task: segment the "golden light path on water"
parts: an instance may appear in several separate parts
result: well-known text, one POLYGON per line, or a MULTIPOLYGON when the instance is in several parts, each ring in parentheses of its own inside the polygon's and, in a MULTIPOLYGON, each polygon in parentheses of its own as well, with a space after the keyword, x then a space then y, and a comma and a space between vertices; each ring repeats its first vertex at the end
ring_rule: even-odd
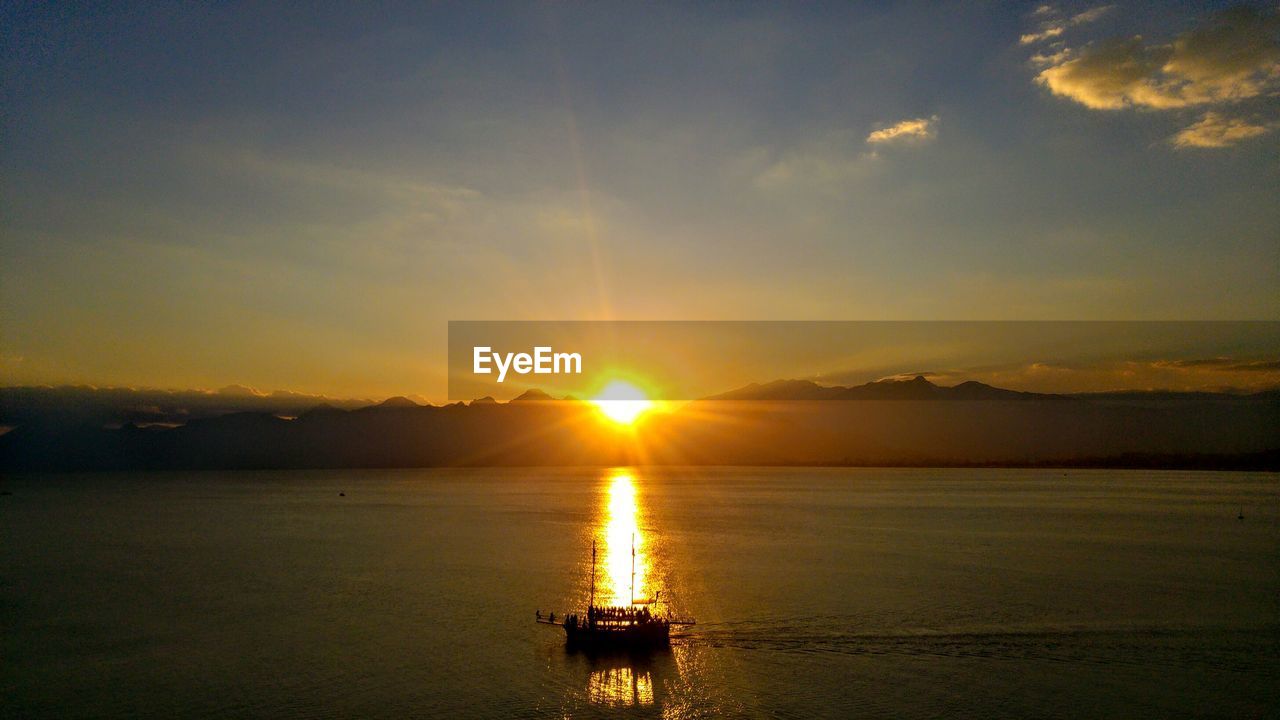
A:
MULTIPOLYGON (((603 502, 604 506, 602 536, 604 548, 600 584, 597 590, 597 603, 625 606, 648 599, 646 579, 650 570, 644 534, 640 528, 640 506, 635 475, 623 469, 614 469, 608 477, 603 502)), ((628 663, 617 663, 594 669, 588 679, 587 696, 593 704, 614 708, 654 705, 655 701, 654 677, 647 669, 635 667, 628 663)))
POLYGON ((645 540, 638 523, 639 510, 635 481, 631 474, 623 470, 615 470, 609 479, 604 532, 603 582, 597 591, 599 598, 613 605, 631 605, 633 600, 642 601, 646 598, 646 579, 648 568, 648 559, 645 553, 645 540), (634 568, 634 591, 632 585, 634 568))
MULTIPOLYGON (((655 559, 664 552, 662 533, 653 523, 649 492, 657 488, 647 487, 644 476, 634 469, 621 467, 608 470, 600 477, 593 536, 597 549, 594 592, 596 604, 620 606, 655 602, 660 594, 664 605, 649 608, 656 614, 665 614, 669 583, 666 569, 659 571, 655 559)), ((691 656, 689 644, 676 642, 669 647, 640 653, 605 654, 589 658, 589 669, 583 685, 573 691, 574 696, 598 708, 612 710, 643 708, 646 717, 660 717, 677 720, 688 716, 690 698, 697 697, 704 702, 708 696, 695 668, 700 666, 691 656)))

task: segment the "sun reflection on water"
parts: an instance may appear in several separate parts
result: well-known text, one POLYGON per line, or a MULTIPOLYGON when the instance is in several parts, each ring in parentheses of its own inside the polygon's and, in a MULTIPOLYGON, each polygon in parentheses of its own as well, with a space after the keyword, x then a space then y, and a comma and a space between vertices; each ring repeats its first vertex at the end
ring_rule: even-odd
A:
POLYGON ((613 605, 630 605, 632 601, 646 598, 646 577, 648 573, 648 557, 645 551, 645 539, 639 527, 639 508, 634 478, 627 472, 619 470, 612 475, 608 488, 604 534, 605 553, 604 558, 604 581, 598 589, 598 598, 613 605), (634 590, 632 590, 633 576, 633 551, 634 555, 634 590))

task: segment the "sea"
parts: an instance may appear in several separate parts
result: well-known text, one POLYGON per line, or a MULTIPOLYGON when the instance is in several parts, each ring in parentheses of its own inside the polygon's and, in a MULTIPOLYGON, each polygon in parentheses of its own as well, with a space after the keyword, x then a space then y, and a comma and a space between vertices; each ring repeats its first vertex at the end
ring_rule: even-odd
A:
POLYGON ((1280 717, 1280 474, 1038 469, 576 468, 264 471, 0 476, 0 716, 15 718, 1107 718, 1280 717), (563 630, 534 620, 582 610, 593 597, 597 604, 648 603, 652 611, 697 624, 676 627, 669 649, 637 653, 588 653, 567 648, 563 630))

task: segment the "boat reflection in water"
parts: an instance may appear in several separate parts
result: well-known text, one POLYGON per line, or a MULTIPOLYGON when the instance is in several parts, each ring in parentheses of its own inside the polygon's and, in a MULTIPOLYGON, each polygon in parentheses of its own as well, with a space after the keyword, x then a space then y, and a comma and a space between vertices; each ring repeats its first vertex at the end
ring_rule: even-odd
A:
POLYGON ((593 541, 589 601, 584 612, 557 617, 554 613, 545 618, 539 612, 536 619, 539 623, 563 626, 570 649, 642 651, 668 647, 671 626, 694 625, 692 619, 677 619, 664 614, 660 608, 660 590, 656 589, 651 597, 646 594, 649 563, 644 548, 644 538, 639 527, 635 483, 631 475, 624 472, 614 472, 608 489, 607 520, 604 529, 605 556, 601 573, 597 541, 593 541), (606 587, 601 596, 608 599, 608 604, 597 604, 597 584, 602 579, 606 587))
POLYGON ((688 705, 688 697, 697 694, 682 670, 687 647, 678 643, 669 649, 635 652, 624 650, 578 650, 566 652, 557 648, 545 660, 567 682, 547 684, 548 700, 557 709, 554 714, 564 717, 598 717, 598 711, 612 712, 623 709, 639 710, 639 717, 681 717, 679 709, 688 705))
POLYGON ((619 658, 617 664, 599 663, 601 666, 592 669, 588 677, 587 690, 587 700, 592 704, 615 708, 642 706, 651 706, 655 704, 655 684, 661 690, 661 683, 656 683, 653 670, 649 663, 638 662, 633 658, 619 658))

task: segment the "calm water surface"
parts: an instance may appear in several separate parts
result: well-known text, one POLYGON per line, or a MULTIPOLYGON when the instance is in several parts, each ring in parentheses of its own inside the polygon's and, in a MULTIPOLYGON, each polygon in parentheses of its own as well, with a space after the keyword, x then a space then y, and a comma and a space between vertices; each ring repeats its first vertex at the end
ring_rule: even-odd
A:
POLYGON ((215 473, 5 477, 0 498, 0 709, 6 717, 886 717, 1275 717, 1280 706, 1280 476, 1273 474, 1082 471, 817 469, 563 470, 524 469, 215 473), (590 590, 592 540, 599 545, 597 596, 624 601, 631 590, 631 537, 636 543, 636 598, 658 595, 670 612, 699 620, 665 652, 646 657, 591 657, 566 651, 561 630, 533 623, 534 611, 581 609, 590 590))

